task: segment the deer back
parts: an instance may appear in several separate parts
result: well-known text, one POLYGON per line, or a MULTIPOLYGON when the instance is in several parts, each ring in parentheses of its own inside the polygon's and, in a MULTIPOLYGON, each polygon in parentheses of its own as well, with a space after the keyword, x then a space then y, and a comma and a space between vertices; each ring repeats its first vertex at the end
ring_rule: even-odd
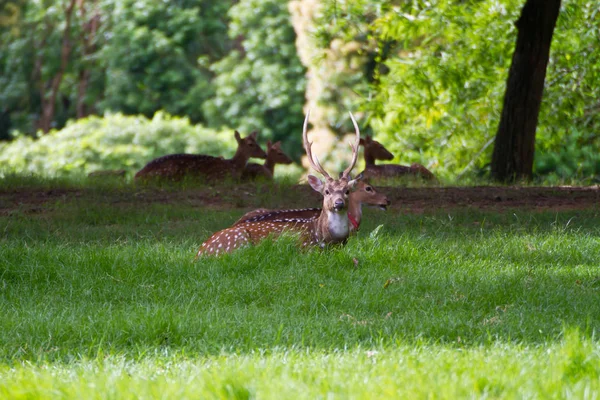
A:
POLYGON ((313 231, 314 219, 308 220, 287 219, 285 220, 245 222, 222 230, 215 233, 202 244, 197 252, 196 257, 204 255, 218 255, 231 252, 239 248, 252 244, 256 244, 268 237, 277 237, 285 232, 298 234, 304 246, 314 243, 311 235, 313 231))
POLYGON ((364 139, 361 139, 360 143, 364 148, 365 169, 362 173, 366 179, 389 178, 394 178, 410 176, 413 177, 420 177, 426 180, 436 180, 434 174, 421 164, 415 163, 410 166, 406 166, 395 164, 375 164, 375 160, 391 160, 394 158, 393 154, 377 141, 373 140, 371 136, 367 135, 364 139))
POLYGON ((243 170, 241 177, 242 181, 265 180, 273 180, 273 173, 267 169, 264 165, 253 163, 248 163, 243 170))
POLYGON ((229 160, 225 160, 221 158, 205 155, 183 154, 172 154, 154 159, 134 175, 136 179, 151 178, 164 178, 174 180, 180 180, 187 176, 192 177, 202 177, 235 176, 236 172, 235 165, 229 160))
POLYGON ((425 180, 436 180, 435 175, 425 167, 420 164, 415 163, 410 166, 407 166, 395 164, 383 164, 366 166, 364 171, 360 173, 367 179, 376 180, 379 178, 400 178, 404 177, 421 178, 425 180))
POLYGON ((262 209, 253 210, 245 214, 233 224, 234 226, 242 223, 249 222, 269 221, 291 219, 309 219, 318 217, 321 212, 321 208, 306 208, 302 209, 286 209, 282 210, 262 209))
POLYGON ((239 132, 235 131, 235 136, 238 146, 236 153, 232 159, 225 159, 207 155, 185 154, 173 154, 160 157, 151 161, 134 175, 136 179, 157 178, 165 178, 173 180, 179 180, 185 177, 202 178, 208 180, 226 179, 227 178, 239 179, 243 169, 250 157, 266 158, 266 154, 258 145, 256 141, 257 132, 254 132, 246 138, 240 138, 239 132))

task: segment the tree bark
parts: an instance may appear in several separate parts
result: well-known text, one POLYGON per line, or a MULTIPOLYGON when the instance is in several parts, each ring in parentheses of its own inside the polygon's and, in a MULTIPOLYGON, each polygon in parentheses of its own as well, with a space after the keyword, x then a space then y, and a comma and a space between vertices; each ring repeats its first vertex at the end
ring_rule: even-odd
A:
POLYGON ((518 35, 507 82, 501 118, 497 133, 492 157, 491 172, 492 179, 503 182, 510 182, 520 179, 531 179, 532 175, 535 144, 535 136, 542 97, 552 37, 561 4, 561 0, 527 0, 516 23, 518 35))
POLYGON ((82 45, 82 56, 83 65, 79 73, 78 90, 76 108, 76 115, 77 119, 83 118, 89 114, 89 110, 85 102, 85 99, 91 75, 91 71, 89 65, 91 56, 96 50, 95 40, 100 22, 100 14, 98 10, 97 0, 91 0, 91 6, 93 9, 93 16, 86 22, 86 11, 85 0, 78 0, 78 5, 83 26, 82 45))
POLYGON ((71 23, 71 19, 76 0, 69 0, 69 4, 65 10, 65 27, 63 33, 61 49, 61 62, 58 70, 51 81, 50 90, 50 94, 47 99, 46 93, 42 93, 42 114, 38 123, 39 128, 45 133, 49 132, 54 116, 57 96, 68 61, 71 49, 70 37, 71 23))

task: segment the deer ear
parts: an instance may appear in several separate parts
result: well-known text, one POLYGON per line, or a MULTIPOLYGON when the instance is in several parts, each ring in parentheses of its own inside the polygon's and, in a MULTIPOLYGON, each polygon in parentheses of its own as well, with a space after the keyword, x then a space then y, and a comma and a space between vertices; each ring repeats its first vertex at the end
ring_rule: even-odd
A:
POLYGON ((252 137, 255 141, 257 138, 258 131, 257 133, 257 131, 253 131, 250 135, 250 137, 252 137))
POLYGON ((366 142, 368 143, 372 141, 372 136, 368 135, 366 135, 366 142))
POLYGON ((323 187, 324 185, 322 181, 318 178, 312 175, 308 175, 307 179, 310 186, 316 191, 320 193, 322 193, 323 187))
POLYGON ((236 130, 234 134, 235 138, 238 143, 241 141, 241 137, 238 131, 236 130))
POLYGON ((281 145, 281 141, 278 141, 274 143, 273 146, 275 146, 280 147, 281 145))
POLYGON ((365 146, 366 144, 366 143, 365 139, 361 138, 360 137, 359 144, 360 145, 365 146))
POLYGON ((273 145, 270 140, 267 140, 267 149, 270 149, 273 145))

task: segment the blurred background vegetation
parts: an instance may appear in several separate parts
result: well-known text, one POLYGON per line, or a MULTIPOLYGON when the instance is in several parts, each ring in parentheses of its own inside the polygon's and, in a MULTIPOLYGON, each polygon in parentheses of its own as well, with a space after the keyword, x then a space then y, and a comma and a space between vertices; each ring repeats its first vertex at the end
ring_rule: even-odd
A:
MULTIPOLYGON (((46 175, 81 174, 100 169, 122 168, 136 170, 153 158, 169 153, 188 152, 228 156, 234 151, 233 129, 246 134, 258 129, 261 142, 281 139, 287 152, 298 161, 303 153, 299 136, 305 107, 313 110, 311 121, 318 154, 330 154, 325 160, 330 168, 341 166, 348 155, 346 143, 337 139, 353 130, 346 110, 357 111, 363 133, 370 133, 396 155, 394 162, 405 164, 420 162, 446 181, 487 176, 516 34, 515 23, 525 0, 432 0, 428 1, 250 0, 181 0, 166 2, 147 0, 7 0, 0 7, 0 171, 46 175)), ((600 171, 600 4, 587 0, 564 0, 554 34, 537 134, 534 173, 539 181, 554 183, 567 181, 594 182, 600 171)))

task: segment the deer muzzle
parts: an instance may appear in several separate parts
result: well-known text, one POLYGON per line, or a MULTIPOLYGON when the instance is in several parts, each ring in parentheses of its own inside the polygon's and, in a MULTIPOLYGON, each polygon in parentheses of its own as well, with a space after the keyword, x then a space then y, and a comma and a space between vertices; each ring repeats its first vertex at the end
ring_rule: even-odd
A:
POLYGON ((343 199, 338 198, 338 199, 335 200, 334 205, 334 210, 339 212, 345 208, 345 203, 343 199))
POLYGON ((388 200, 384 202, 379 204, 378 207, 382 210, 386 211, 388 206, 391 205, 391 201, 389 200, 388 200))

